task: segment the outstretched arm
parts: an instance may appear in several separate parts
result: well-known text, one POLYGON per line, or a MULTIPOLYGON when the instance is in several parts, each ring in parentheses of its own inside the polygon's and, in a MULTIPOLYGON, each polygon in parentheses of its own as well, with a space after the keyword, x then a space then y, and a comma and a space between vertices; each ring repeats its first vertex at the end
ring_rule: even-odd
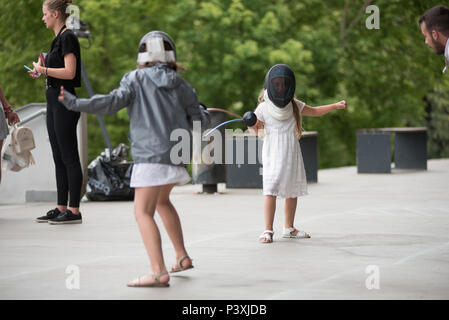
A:
POLYGON ((64 87, 61 87, 61 92, 59 97, 59 101, 70 110, 102 115, 106 115, 115 113, 121 109, 130 105, 135 97, 134 92, 129 82, 124 78, 121 82, 120 87, 105 95, 95 95, 89 99, 77 99, 72 93, 64 91, 64 87))
POLYGON ((305 116, 317 117, 322 116, 328 113, 338 109, 345 109, 346 107, 346 100, 345 102, 344 100, 334 104, 326 105, 315 107, 313 107, 306 105, 303 110, 301 114, 305 116))

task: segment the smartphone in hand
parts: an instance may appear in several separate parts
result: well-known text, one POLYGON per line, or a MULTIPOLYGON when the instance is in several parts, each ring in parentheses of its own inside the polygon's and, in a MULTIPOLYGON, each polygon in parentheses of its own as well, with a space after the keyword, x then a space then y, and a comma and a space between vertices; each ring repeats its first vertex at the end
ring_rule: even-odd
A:
POLYGON ((40 74, 34 71, 32 71, 34 70, 28 67, 29 66, 24 65, 25 68, 33 73, 34 75, 39 76, 40 76, 40 74))

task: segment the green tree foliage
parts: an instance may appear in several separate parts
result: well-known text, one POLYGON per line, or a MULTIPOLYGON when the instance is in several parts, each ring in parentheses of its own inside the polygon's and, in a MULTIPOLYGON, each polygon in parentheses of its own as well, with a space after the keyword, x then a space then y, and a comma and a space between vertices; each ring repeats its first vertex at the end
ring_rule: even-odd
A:
POLYGON ((426 96, 425 100, 427 103, 427 116, 425 121, 421 121, 421 125, 429 127, 429 154, 434 157, 442 157, 446 158, 449 157, 449 90, 448 92, 449 84, 449 79, 444 79, 426 96))
MULTIPOLYGON (((95 91, 99 93, 106 93, 118 86, 122 76, 136 66, 138 40, 148 31, 155 29, 164 30, 172 36, 177 46, 178 58, 189 70, 181 75, 196 88, 200 101, 211 107, 223 107, 241 114, 256 107, 258 95, 263 86, 265 74, 274 63, 286 63, 292 67, 297 77, 297 97, 313 107, 345 99, 348 103, 348 109, 317 118, 304 117, 303 126, 307 131, 319 131, 319 154, 320 168, 355 164, 355 131, 360 128, 427 125, 429 129, 429 152, 431 157, 448 156, 448 80, 440 72, 445 61, 426 46, 417 21, 420 15, 440 1, 400 0, 357 1, 281 0, 170 0, 136 1, 114 0, 79 0, 74 3, 80 7, 81 19, 89 24, 92 36, 90 42, 81 38, 82 58, 95 91), (365 13, 365 6, 375 4, 380 10, 380 29, 367 30, 365 22, 371 13, 365 13)), ((18 105, 45 100, 43 80, 34 81, 30 79, 21 65, 30 65, 40 52, 47 51, 54 36, 41 22, 41 2, 34 0, 0 0, 0 62, 1 84, 11 103, 18 105)), ((128 121, 126 110, 104 118, 114 145, 127 141, 128 121)), ((89 116, 89 159, 95 158, 105 146, 95 117, 89 116)), ((84 88, 78 91, 80 97, 88 96, 84 88)))

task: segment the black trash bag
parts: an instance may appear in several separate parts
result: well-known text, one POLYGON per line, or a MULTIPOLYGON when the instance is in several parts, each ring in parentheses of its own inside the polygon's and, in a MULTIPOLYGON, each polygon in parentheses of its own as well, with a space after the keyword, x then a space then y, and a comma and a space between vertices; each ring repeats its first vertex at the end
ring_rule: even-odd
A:
POLYGON ((88 165, 88 180, 86 190, 86 197, 91 201, 132 201, 134 198, 134 190, 130 186, 130 181, 133 163, 127 161, 129 151, 129 147, 123 144, 121 144, 111 152, 107 149, 99 156, 88 165))

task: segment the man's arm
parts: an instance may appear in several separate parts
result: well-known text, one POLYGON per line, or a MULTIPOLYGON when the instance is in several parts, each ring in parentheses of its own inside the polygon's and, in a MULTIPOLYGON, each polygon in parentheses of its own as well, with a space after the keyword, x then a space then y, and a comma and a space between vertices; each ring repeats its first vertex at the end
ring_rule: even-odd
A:
MULTIPOLYGON (((3 106, 5 112, 4 117, 8 119, 8 123, 10 126, 16 123, 20 122, 19 116, 18 116, 16 112, 14 112, 9 104, 6 99, 6 97, 5 97, 1 87, 0 88, 0 100, 3 106)), ((3 115, 0 115, 0 116, 4 116, 3 115)))
POLYGON ((8 101, 7 103, 6 97, 5 97, 1 87, 0 88, 0 100, 4 108, 7 108, 5 107, 9 106, 8 101))

